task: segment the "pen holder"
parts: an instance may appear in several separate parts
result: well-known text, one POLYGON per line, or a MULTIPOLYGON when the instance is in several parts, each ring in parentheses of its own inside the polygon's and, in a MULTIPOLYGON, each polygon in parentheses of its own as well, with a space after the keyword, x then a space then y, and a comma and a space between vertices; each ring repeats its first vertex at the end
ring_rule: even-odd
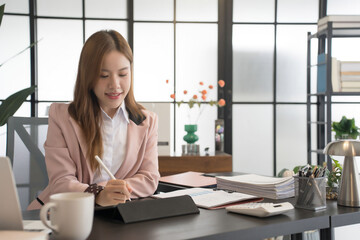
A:
POLYGON ((326 177, 320 177, 316 178, 312 177, 302 177, 294 176, 295 188, 295 208, 301 208, 311 210, 318 210, 326 208, 326 177))

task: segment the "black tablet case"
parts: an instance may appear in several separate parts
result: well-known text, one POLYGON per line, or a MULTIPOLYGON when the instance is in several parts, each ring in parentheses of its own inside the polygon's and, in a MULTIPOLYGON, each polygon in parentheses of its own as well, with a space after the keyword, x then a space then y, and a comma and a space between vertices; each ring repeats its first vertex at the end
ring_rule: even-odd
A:
POLYGON ((155 219, 177 216, 190 214, 199 213, 199 210, 190 196, 186 195, 182 196, 168 198, 158 199, 149 199, 135 200, 114 206, 110 207, 96 207, 95 210, 96 214, 122 220, 126 223, 131 223, 155 219))

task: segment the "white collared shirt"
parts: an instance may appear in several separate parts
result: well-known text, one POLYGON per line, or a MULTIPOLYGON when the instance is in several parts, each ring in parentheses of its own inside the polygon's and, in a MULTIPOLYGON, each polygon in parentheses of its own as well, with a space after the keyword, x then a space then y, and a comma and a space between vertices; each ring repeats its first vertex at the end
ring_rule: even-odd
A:
MULTIPOLYGON (((102 159, 104 163, 114 176, 116 172, 117 172, 124 160, 126 151, 127 139, 127 130, 129 122, 129 115, 127 111, 126 112, 125 102, 123 102, 115 114, 113 118, 111 118, 101 109, 103 121, 103 124, 101 128, 102 133, 103 149, 104 151, 102 159)), ((98 183, 110 180, 110 178, 106 172, 101 168, 101 175, 99 171, 95 172, 94 176, 93 183, 98 183)))

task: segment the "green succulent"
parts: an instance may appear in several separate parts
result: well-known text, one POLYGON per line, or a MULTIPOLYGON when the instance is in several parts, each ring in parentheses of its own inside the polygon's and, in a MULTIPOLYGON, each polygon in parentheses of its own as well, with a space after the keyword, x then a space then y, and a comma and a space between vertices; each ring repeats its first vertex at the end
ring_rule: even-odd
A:
POLYGON ((332 125, 332 131, 334 131, 336 133, 335 138, 338 139, 342 138, 345 136, 349 138, 356 139, 359 135, 359 129, 355 124, 355 120, 354 118, 350 119, 348 119, 344 116, 343 116, 340 122, 333 122, 332 125))

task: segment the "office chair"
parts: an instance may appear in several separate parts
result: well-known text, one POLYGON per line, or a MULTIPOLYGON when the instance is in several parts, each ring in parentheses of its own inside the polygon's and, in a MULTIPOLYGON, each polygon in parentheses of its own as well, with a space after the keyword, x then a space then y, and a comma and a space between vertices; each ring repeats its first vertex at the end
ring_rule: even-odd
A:
POLYGON ((45 142, 48 128, 48 118, 22 117, 10 117, 7 124, 7 147, 6 151, 7 155, 11 160, 16 183, 22 209, 25 210, 30 202, 35 199, 40 192, 47 186, 48 182, 47 170, 46 169, 43 143, 45 142))

